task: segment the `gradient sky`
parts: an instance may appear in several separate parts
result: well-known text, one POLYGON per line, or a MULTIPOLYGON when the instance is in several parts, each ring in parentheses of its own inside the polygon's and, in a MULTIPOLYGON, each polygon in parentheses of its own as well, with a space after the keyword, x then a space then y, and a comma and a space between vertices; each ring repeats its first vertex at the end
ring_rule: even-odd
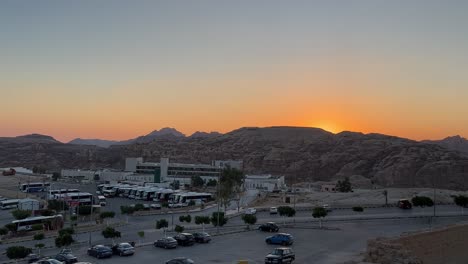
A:
POLYGON ((468 137, 468 1, 276 1, 272 0, 224 1, 220 0, 206 1, 35 1, 8 0, 0 2, 0 94, 2 101, 0 113, 0 136, 14 136, 33 132, 51 135, 64 142, 76 138, 129 139, 169 125, 187 134, 198 130, 226 132, 244 126, 265 126, 280 125, 321 127, 332 132, 345 130, 382 133, 417 139, 435 139, 457 134, 468 137))

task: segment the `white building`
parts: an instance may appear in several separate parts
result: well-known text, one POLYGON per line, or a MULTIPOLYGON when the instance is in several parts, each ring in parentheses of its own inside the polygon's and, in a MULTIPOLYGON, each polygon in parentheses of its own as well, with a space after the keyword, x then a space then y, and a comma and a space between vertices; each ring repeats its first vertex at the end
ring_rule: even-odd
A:
POLYGON ((28 210, 32 211, 39 210, 40 208, 40 203, 38 200, 26 198, 27 199, 20 199, 18 202, 18 209, 23 210, 28 210))
POLYGON ((233 168, 240 170, 243 170, 243 161, 241 160, 214 160, 212 163, 213 166, 217 167, 224 168, 228 167, 233 168))
POLYGON ((246 175, 246 177, 244 183, 244 187, 247 189, 254 189, 263 190, 271 192, 275 190, 283 189, 286 188, 284 176, 261 175, 246 175))

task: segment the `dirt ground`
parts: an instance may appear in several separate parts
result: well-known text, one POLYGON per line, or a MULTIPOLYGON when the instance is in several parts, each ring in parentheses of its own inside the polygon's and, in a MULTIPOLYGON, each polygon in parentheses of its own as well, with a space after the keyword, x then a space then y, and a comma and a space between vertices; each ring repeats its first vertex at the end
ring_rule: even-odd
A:
MULTIPOLYGON (((327 204, 333 207, 362 205, 360 206, 385 205, 385 199, 384 190, 388 191, 388 204, 396 204, 399 199, 407 198, 410 199, 415 196, 427 196, 433 199, 434 195, 434 190, 429 188, 387 188, 385 189, 356 189, 348 193, 328 192, 324 192, 316 190, 302 190, 296 194, 296 204, 306 206, 314 206, 327 204)), ((288 205, 284 202, 286 197, 290 197, 290 204, 294 202, 294 193, 281 193, 279 194, 268 194, 260 199, 257 200, 254 206, 265 207, 283 205, 288 205)), ((442 203, 444 204, 453 203, 453 199, 450 195, 468 195, 468 192, 463 192, 448 190, 436 189, 436 203, 442 203)))
POLYGON ((0 176, 0 196, 13 199, 20 198, 25 198, 30 197, 33 195, 24 193, 19 190, 19 186, 24 183, 33 182, 41 182, 45 180, 50 182, 50 180, 40 176, 28 176, 24 175, 6 176, 0 176))

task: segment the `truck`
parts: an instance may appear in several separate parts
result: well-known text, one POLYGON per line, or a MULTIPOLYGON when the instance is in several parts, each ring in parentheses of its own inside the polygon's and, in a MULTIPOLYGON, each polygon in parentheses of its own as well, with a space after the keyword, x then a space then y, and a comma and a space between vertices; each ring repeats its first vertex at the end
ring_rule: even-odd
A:
POLYGON ((14 176, 16 174, 16 170, 12 168, 8 169, 10 170, 4 170, 2 173, 3 176, 14 176))

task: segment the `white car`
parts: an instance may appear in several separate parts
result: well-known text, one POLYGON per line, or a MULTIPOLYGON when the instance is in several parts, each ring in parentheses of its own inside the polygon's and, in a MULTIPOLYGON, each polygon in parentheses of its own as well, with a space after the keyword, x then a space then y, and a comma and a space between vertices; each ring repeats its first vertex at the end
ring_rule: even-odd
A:
POLYGON ((252 215, 256 214, 256 209, 254 208, 248 208, 247 210, 246 208, 245 214, 252 215))
POLYGON ((270 211, 269 209, 270 213, 271 214, 278 214, 278 210, 277 207, 270 207, 270 211))

